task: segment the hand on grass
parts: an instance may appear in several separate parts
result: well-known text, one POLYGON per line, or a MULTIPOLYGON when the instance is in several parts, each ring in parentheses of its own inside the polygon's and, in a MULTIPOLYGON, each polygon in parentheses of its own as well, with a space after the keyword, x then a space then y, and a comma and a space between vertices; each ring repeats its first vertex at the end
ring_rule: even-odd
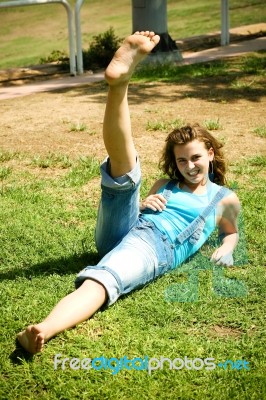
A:
POLYGON ((214 263, 218 265, 227 267, 232 266, 234 265, 233 255, 232 251, 229 251, 225 246, 221 246, 213 253, 210 260, 214 263))

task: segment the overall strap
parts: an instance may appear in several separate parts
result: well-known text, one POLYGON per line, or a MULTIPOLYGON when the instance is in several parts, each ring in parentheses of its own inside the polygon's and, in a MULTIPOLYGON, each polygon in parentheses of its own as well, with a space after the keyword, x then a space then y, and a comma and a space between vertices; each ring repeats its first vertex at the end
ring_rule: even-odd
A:
MULTIPOLYGON (((167 201, 169 200, 172 193, 172 191, 176 184, 176 181, 174 180, 170 180, 166 185, 162 193, 162 194, 167 201)), ((147 208, 141 212, 144 214, 155 214, 159 212, 160 211, 154 211, 150 209, 147 208)))
POLYGON ((224 196, 227 191, 226 187, 221 187, 208 205, 198 217, 182 232, 177 236, 176 240, 178 244, 182 244, 185 240, 189 238, 189 242, 194 245, 199 239, 203 231, 206 220, 209 215, 217 205, 219 202, 224 196))
POLYGON ((167 184, 162 194, 167 201, 168 201, 172 193, 173 188, 176 186, 176 181, 174 180, 170 180, 167 184))

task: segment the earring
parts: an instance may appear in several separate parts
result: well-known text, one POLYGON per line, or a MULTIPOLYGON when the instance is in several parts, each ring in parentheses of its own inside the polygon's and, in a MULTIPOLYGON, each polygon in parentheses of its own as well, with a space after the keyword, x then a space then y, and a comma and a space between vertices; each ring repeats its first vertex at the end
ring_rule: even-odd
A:
POLYGON ((209 180, 212 182, 214 182, 214 170, 213 161, 210 161, 209 172, 209 180))

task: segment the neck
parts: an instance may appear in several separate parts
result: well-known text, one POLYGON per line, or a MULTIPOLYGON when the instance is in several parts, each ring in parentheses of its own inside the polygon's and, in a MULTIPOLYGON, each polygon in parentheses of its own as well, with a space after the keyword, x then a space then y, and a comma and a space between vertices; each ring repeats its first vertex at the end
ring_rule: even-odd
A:
POLYGON ((181 183, 181 187, 182 189, 186 188, 193 193, 205 193, 207 184, 208 183, 208 179, 204 179, 200 182, 195 184, 190 182, 184 181, 185 182, 181 183))

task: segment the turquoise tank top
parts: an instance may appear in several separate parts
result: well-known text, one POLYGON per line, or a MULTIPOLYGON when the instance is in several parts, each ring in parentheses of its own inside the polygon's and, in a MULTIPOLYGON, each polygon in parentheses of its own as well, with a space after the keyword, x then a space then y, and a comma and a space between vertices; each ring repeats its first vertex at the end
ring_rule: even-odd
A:
MULTIPOLYGON (((195 194, 186 192, 179 188, 177 185, 173 188, 171 196, 167 202, 165 210, 154 212, 152 210, 148 209, 142 211, 142 216, 145 220, 150 221, 158 228, 160 232, 166 235, 171 243, 174 244, 176 238, 195 218, 199 216, 208 205, 220 188, 220 186, 209 181, 207 185, 207 191, 203 194, 195 194)), ((191 244, 187 239, 180 245, 176 245, 174 249, 174 267, 180 264, 193 254, 204 244, 216 227, 217 208, 216 206, 207 218, 202 234, 196 244, 191 244)), ((165 184, 156 192, 162 195, 166 186, 165 184)), ((232 193, 228 188, 224 194, 226 196, 232 193)))

